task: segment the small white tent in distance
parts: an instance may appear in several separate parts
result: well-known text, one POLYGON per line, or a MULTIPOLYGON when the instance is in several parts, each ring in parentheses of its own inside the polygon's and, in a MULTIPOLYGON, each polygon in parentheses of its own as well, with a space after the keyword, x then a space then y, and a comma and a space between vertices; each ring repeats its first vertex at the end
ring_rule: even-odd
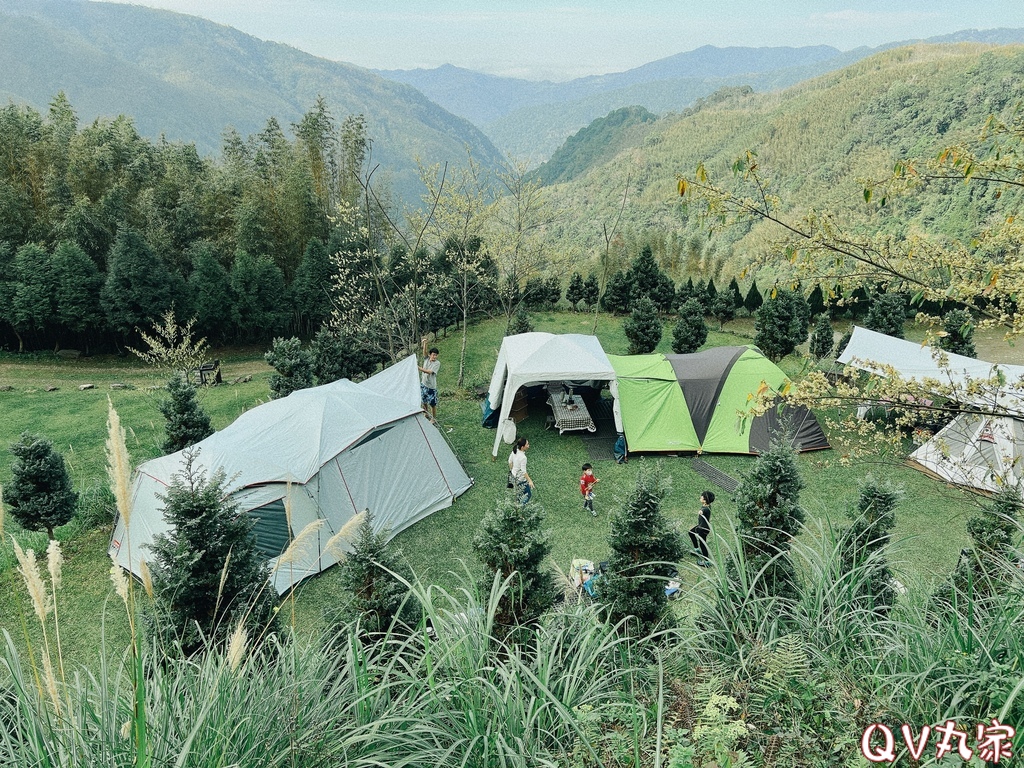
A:
MULTIPOLYGON (((498 412, 497 431, 491 456, 497 456, 503 432, 502 427, 509 417, 516 392, 522 386, 556 381, 591 382, 611 381, 613 398, 617 393, 615 386, 615 371, 596 336, 576 334, 554 334, 542 332, 533 332, 504 337, 500 348, 485 405, 485 413, 498 412)), ((622 432, 617 400, 613 407, 616 430, 622 432)))
POLYGON ((964 356, 942 352, 921 344, 856 327, 838 362, 881 376, 892 370, 904 378, 957 402, 964 410, 907 457, 910 465, 949 483, 991 493, 1009 485, 1024 490, 1024 386, 1024 367, 992 363, 964 356))
MULTIPOLYGON (((325 543, 358 513, 368 508, 374 515, 374 528, 395 534, 450 504, 473 484, 446 441, 422 413, 416 359, 412 356, 358 384, 345 380, 295 392, 247 411, 228 427, 200 442, 195 463, 206 476, 221 468, 227 479, 228 500, 254 520, 253 532, 259 549, 270 558, 273 584, 280 593, 337 562, 337 555, 326 550, 325 543), (318 518, 324 521, 317 537, 284 567, 274 568, 277 558, 304 527, 318 518), (285 509, 286 497, 290 497, 290 522, 285 509)), ((162 497, 173 477, 184 469, 183 451, 140 464, 133 477, 131 526, 119 517, 115 524, 109 551, 120 565, 138 575, 141 559, 151 559, 150 544, 156 534, 168 532, 162 497)))

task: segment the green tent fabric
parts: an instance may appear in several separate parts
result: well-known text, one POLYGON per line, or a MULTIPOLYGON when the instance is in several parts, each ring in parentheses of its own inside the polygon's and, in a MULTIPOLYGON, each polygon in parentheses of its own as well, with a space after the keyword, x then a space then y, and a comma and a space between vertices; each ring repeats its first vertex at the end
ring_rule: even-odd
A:
POLYGON ((616 373, 623 427, 630 450, 636 452, 680 452, 753 454, 766 450, 773 436, 783 429, 790 429, 796 450, 816 450, 830 447, 814 415, 805 408, 784 405, 757 417, 747 415, 753 401, 764 387, 779 393, 788 381, 784 373, 754 346, 719 347, 688 355, 668 355, 608 356, 616 373))

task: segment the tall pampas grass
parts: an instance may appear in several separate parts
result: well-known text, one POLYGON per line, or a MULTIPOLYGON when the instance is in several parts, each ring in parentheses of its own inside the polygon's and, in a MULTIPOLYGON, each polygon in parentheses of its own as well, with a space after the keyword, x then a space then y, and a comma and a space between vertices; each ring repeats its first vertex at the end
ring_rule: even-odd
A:
POLYGON ((131 509, 130 484, 131 478, 131 468, 130 459, 126 445, 125 431, 121 424, 119 416, 108 395, 108 437, 106 441, 107 470, 111 488, 114 494, 118 512, 124 521, 126 528, 130 527, 131 509))
POLYGON ((334 555, 340 560, 345 556, 344 543, 351 541, 367 517, 367 511, 365 510, 349 519, 339 531, 326 542, 325 551, 334 555))

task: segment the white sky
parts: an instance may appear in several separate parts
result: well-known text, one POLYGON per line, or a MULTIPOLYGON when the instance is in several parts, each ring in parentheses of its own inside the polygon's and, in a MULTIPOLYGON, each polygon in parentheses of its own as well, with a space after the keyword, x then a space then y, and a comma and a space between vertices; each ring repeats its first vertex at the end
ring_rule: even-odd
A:
POLYGON ((431 68, 447 63, 488 73, 532 79, 563 79, 620 71, 701 46, 797 46, 827 44, 843 50, 944 34, 971 28, 1024 27, 1024 0, 656 0, 407 0, 130 0, 136 4, 200 16, 264 39, 286 43, 315 55, 377 69, 431 68))

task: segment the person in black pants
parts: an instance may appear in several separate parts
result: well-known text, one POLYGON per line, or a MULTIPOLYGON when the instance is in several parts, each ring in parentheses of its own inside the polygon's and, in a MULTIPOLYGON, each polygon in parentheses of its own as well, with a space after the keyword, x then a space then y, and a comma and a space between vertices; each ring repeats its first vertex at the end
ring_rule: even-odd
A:
POLYGON ((710 522, 711 512, 711 505, 715 499, 715 494, 711 491, 703 491, 700 497, 701 508, 699 514, 697 525, 689 530, 689 534, 693 547, 693 553, 698 556, 698 564, 704 567, 711 566, 707 545, 707 539, 711 530, 710 522))

